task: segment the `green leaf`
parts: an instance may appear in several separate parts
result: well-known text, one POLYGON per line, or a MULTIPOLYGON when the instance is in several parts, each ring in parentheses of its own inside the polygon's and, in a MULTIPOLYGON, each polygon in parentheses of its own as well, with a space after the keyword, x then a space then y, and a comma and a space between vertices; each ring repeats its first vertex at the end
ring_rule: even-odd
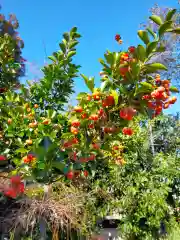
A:
POLYGON ((100 58, 99 61, 103 66, 105 64, 104 60, 100 58))
POLYGON ((56 62, 56 58, 53 56, 49 56, 48 58, 54 62, 56 62))
POLYGON ((70 58, 76 54, 76 51, 71 51, 67 54, 67 58, 70 58))
POLYGON ((60 162, 52 162, 52 167, 53 167, 57 169, 58 169, 63 172, 65 165, 64 163, 60 162))
POLYGON ((47 117, 51 119, 53 119, 56 115, 56 111, 55 111, 52 109, 48 109, 47 112, 47 117))
POLYGON ((41 162, 38 164, 38 168, 40 169, 44 169, 45 167, 45 163, 41 162))
POLYGON ((106 80, 102 82, 100 88, 102 92, 106 90, 105 89, 109 87, 111 85, 111 81, 110 83, 109 79, 106 79, 106 80))
POLYGON ((70 49, 75 47, 79 42, 75 40, 73 41, 71 41, 69 45, 69 47, 70 49))
POLYGON ((180 34, 180 28, 178 28, 174 29, 167 32, 177 33, 175 34, 180 34))
POLYGON ((160 37, 165 33, 167 29, 171 28, 172 22, 173 21, 168 21, 166 22, 160 26, 159 31, 159 37, 160 37))
POLYGON ((156 33, 154 33, 152 29, 149 27, 146 29, 149 33, 150 35, 151 33, 151 35, 155 40, 157 37, 156 33))
POLYGON ((132 72, 133 76, 136 78, 137 78, 140 72, 140 65, 137 63, 133 63, 131 64, 132 72))
POLYGON ((145 60, 146 56, 146 48, 145 50, 144 46, 140 45, 138 45, 137 49, 136 52, 137 50, 138 59, 143 62, 145 60))
POLYGON ((59 45, 63 53, 66 53, 66 47, 64 43, 60 43, 59 45))
POLYGON ((176 9, 173 9, 169 11, 166 16, 165 21, 170 21, 175 13, 176 13, 176 9))
POLYGON ((121 54, 120 52, 114 52, 113 54, 115 62, 118 64, 120 62, 121 54))
POLYGON ((160 70, 166 70, 167 72, 167 67, 164 65, 160 63, 151 63, 153 64, 148 64, 144 65, 144 66, 147 71, 152 73, 160 70))
POLYGON ((109 53, 104 54, 104 56, 108 64, 113 65, 114 63, 114 59, 115 61, 113 54, 109 52, 109 53))
POLYGON ((156 15, 153 15, 149 17, 150 19, 158 25, 164 24, 163 23, 163 22, 161 18, 162 17, 160 17, 156 15))
POLYGON ((70 33, 66 32, 63 34, 64 39, 68 42, 69 40, 69 34, 70 33))
POLYGON ((6 148, 4 152, 4 154, 8 154, 9 153, 11 149, 7 148, 6 148))
POLYGON ((146 51, 147 52, 147 56, 149 56, 149 54, 150 54, 156 49, 158 42, 159 41, 156 41, 148 43, 146 51))
POLYGON ((10 137, 14 137, 14 133, 10 132, 5 136, 12 138, 10 137))
POLYGON ((26 153, 30 150, 28 150, 24 148, 20 148, 15 151, 17 153, 26 153))
POLYGON ((128 94, 128 90, 127 89, 124 85, 120 85, 119 88, 120 93, 124 94, 128 94))
POLYGON ((56 138, 57 132, 58 131, 52 131, 50 135, 51 140, 54 140, 56 138))
POLYGON ((173 86, 172 86, 168 89, 172 92, 174 92, 179 93, 179 89, 173 86))
POLYGON ((18 94, 17 96, 15 96, 14 100, 15 102, 19 102, 20 100, 20 98, 18 94))
POLYGON ((148 32, 144 30, 139 30, 138 33, 138 35, 142 41, 146 44, 150 43, 149 42, 148 32))
POLYGON ((72 137, 74 135, 71 133, 63 133, 61 137, 63 139, 67 139, 72 137))
POLYGON ((77 95, 76 99, 79 100, 83 99, 83 98, 87 97, 87 93, 85 92, 81 92, 77 95))
POLYGON ((89 89, 92 93, 95 85, 94 84, 94 77, 90 78, 86 77, 84 74, 80 74, 84 80, 86 84, 86 85, 89 89))
POLYGON ((154 89, 153 88, 151 84, 146 82, 142 82, 141 84, 140 82, 140 88, 138 85, 138 89, 137 87, 134 95, 135 95, 135 96, 140 93, 145 93, 150 92, 154 89))
POLYGON ((70 33, 74 33, 77 32, 77 27, 73 27, 70 31, 70 33))
POLYGON ((115 105, 119 104, 118 103, 119 96, 117 92, 118 91, 112 90, 111 89, 111 93, 114 98, 115 102, 115 105))
POLYGON ((79 33, 73 32, 71 35, 72 38, 80 38, 81 36, 79 33))

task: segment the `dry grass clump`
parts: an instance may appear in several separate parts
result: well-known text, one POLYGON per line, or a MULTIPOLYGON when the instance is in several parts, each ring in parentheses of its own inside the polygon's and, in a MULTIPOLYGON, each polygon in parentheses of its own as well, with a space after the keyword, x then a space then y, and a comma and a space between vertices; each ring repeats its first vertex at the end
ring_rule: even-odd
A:
MULTIPOLYGON (((25 197, 20 200, 10 200, 0 205, 0 232, 8 232, 13 230, 17 234, 29 232, 32 233, 36 226, 43 223, 53 234, 53 239, 59 239, 58 236, 59 232, 62 231, 68 234, 72 229, 78 231, 85 229, 86 217, 86 212, 84 206, 87 197, 86 193, 75 187, 65 185, 65 183, 60 182, 50 186, 46 186, 46 192, 41 197, 36 195, 31 197, 25 197)), ((33 189, 37 186, 33 185, 33 189)))

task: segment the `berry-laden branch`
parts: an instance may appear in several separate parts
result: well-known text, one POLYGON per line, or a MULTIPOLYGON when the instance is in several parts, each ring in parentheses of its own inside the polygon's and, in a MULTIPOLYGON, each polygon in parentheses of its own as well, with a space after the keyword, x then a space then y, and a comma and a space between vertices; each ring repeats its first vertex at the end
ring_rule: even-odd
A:
MULTIPOLYGON (((159 71, 167 70, 166 66, 160 63, 151 61, 154 55, 163 50, 159 44, 162 37, 166 32, 179 33, 179 29, 173 29, 172 12, 168 16, 168 20, 164 22, 155 16, 151 19, 159 25, 158 34, 154 35, 153 41, 150 41, 149 31, 139 31, 138 35, 145 44, 136 46, 129 47, 127 52, 112 52, 108 51, 104 54, 105 60, 99 59, 103 66, 103 70, 100 74, 102 83, 99 88, 95 88, 94 78, 89 78, 82 74, 81 75, 85 82, 91 93, 81 93, 77 95, 78 105, 65 114, 59 114, 59 106, 62 106, 62 102, 54 101, 58 111, 56 112, 49 107, 53 106, 53 90, 59 82, 61 78, 67 80, 75 76, 77 71, 77 65, 75 68, 71 63, 71 58, 75 53, 73 49, 77 43, 76 38, 79 36, 75 27, 69 34, 65 34, 63 42, 60 46, 62 51, 49 58, 54 62, 44 69, 45 77, 40 83, 35 85, 28 96, 23 94, 26 88, 19 94, 8 91, 1 100, 0 103, 2 115, 0 116, 1 130, 0 138, 1 136, 0 148, 2 153, 0 162, 4 163, 7 158, 14 170, 10 175, 17 175, 30 181, 45 183, 50 183, 57 179, 59 175, 64 175, 65 179, 74 180, 93 177, 97 165, 105 164, 108 160, 111 164, 125 165, 122 152, 123 146, 122 138, 129 138, 137 132, 133 125, 133 120, 136 115, 147 114, 153 118, 160 114, 162 110, 167 108, 176 102, 176 96, 171 96, 171 92, 178 92, 177 88, 171 86, 170 80, 162 80, 160 76, 159 71), (43 109, 43 101, 45 105, 43 109)), ((122 43, 119 34, 115 38, 118 42, 122 43)))

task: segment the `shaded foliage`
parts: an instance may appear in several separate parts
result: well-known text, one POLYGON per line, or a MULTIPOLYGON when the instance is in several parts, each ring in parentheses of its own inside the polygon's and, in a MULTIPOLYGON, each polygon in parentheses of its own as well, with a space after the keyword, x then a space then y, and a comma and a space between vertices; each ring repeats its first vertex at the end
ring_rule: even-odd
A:
POLYGON ((19 24, 14 14, 9 15, 9 19, 6 19, 4 15, 1 14, 0 17, 0 70, 0 92, 5 92, 3 91, 7 88, 12 87, 16 89, 19 85, 19 77, 24 76, 25 72, 25 63, 24 65, 25 58, 24 60, 21 54, 22 54, 22 49, 24 46, 24 44, 22 40, 18 35, 17 28, 18 30, 19 24))

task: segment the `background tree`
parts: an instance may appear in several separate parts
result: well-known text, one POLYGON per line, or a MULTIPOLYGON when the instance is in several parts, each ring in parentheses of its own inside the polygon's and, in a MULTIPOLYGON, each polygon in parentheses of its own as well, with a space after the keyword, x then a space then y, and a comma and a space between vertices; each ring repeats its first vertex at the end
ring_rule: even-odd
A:
POLYGON ((22 40, 18 35, 17 28, 18 30, 19 24, 15 16, 16 15, 10 14, 8 19, 6 19, 4 15, 0 14, 0 67, 0 92, 4 92, 4 90, 10 87, 17 88, 19 84, 19 77, 23 76, 25 72, 25 63, 24 65, 25 58, 24 60, 21 54, 22 54, 22 49, 24 46, 24 44, 22 40))
MULTIPOLYGON (((136 119, 136 134, 131 138, 120 135, 119 140, 123 148, 116 149, 116 152, 121 151, 119 159, 115 164, 109 162, 103 165, 99 162, 98 170, 95 175, 90 186, 89 186, 94 195, 90 204, 89 208, 97 220, 101 216, 114 214, 118 216, 119 221, 120 235, 125 239, 158 239, 167 233, 171 233, 177 224, 176 221, 179 217, 178 207, 180 206, 179 197, 180 199, 179 184, 179 155, 177 155, 179 138, 177 138, 177 128, 171 129, 171 139, 173 139, 173 144, 166 148, 166 154, 164 154, 164 148, 168 139, 168 133, 161 128, 167 123, 167 119, 172 117, 162 116, 154 121, 153 130, 153 136, 155 136, 155 144, 156 154, 153 156, 149 139, 147 119, 142 120, 142 118, 136 119), (160 136, 165 140, 162 143, 160 136)), ((175 119, 171 126, 179 124, 178 120, 175 119)), ((172 128, 166 124, 167 130, 172 128)))
MULTIPOLYGON (((180 85, 179 83, 180 73, 178 70, 180 67, 180 36, 176 34, 172 34, 166 33, 163 37, 161 41, 161 47, 166 49, 164 50, 166 51, 158 52, 160 53, 153 58, 155 59, 151 59, 152 61, 156 60, 164 64, 168 67, 168 72, 163 72, 163 77, 170 79, 179 87, 180 85)), ((151 14, 159 16, 162 20, 164 20, 167 13, 171 8, 165 7, 160 7, 156 4, 155 6, 150 9, 151 14)), ((151 30, 157 33, 158 26, 155 22, 150 19, 147 23, 142 24, 142 26, 146 29, 151 32, 151 30)), ((178 8, 177 12, 173 15, 174 25, 178 28, 180 28, 180 11, 178 8)))
POLYGON ((80 66, 73 63, 73 59, 72 57, 76 55, 76 46, 78 43, 78 38, 80 38, 80 34, 77 31, 77 27, 73 27, 69 33, 64 33, 64 38, 60 44, 60 50, 53 53, 54 54, 48 58, 53 62, 49 64, 42 69, 44 76, 39 82, 32 85, 30 89, 31 93, 31 101, 38 104, 41 108, 46 109, 53 109, 57 111, 62 110, 64 105, 68 100, 71 95, 74 91, 74 78, 77 77, 78 70, 80 66))

